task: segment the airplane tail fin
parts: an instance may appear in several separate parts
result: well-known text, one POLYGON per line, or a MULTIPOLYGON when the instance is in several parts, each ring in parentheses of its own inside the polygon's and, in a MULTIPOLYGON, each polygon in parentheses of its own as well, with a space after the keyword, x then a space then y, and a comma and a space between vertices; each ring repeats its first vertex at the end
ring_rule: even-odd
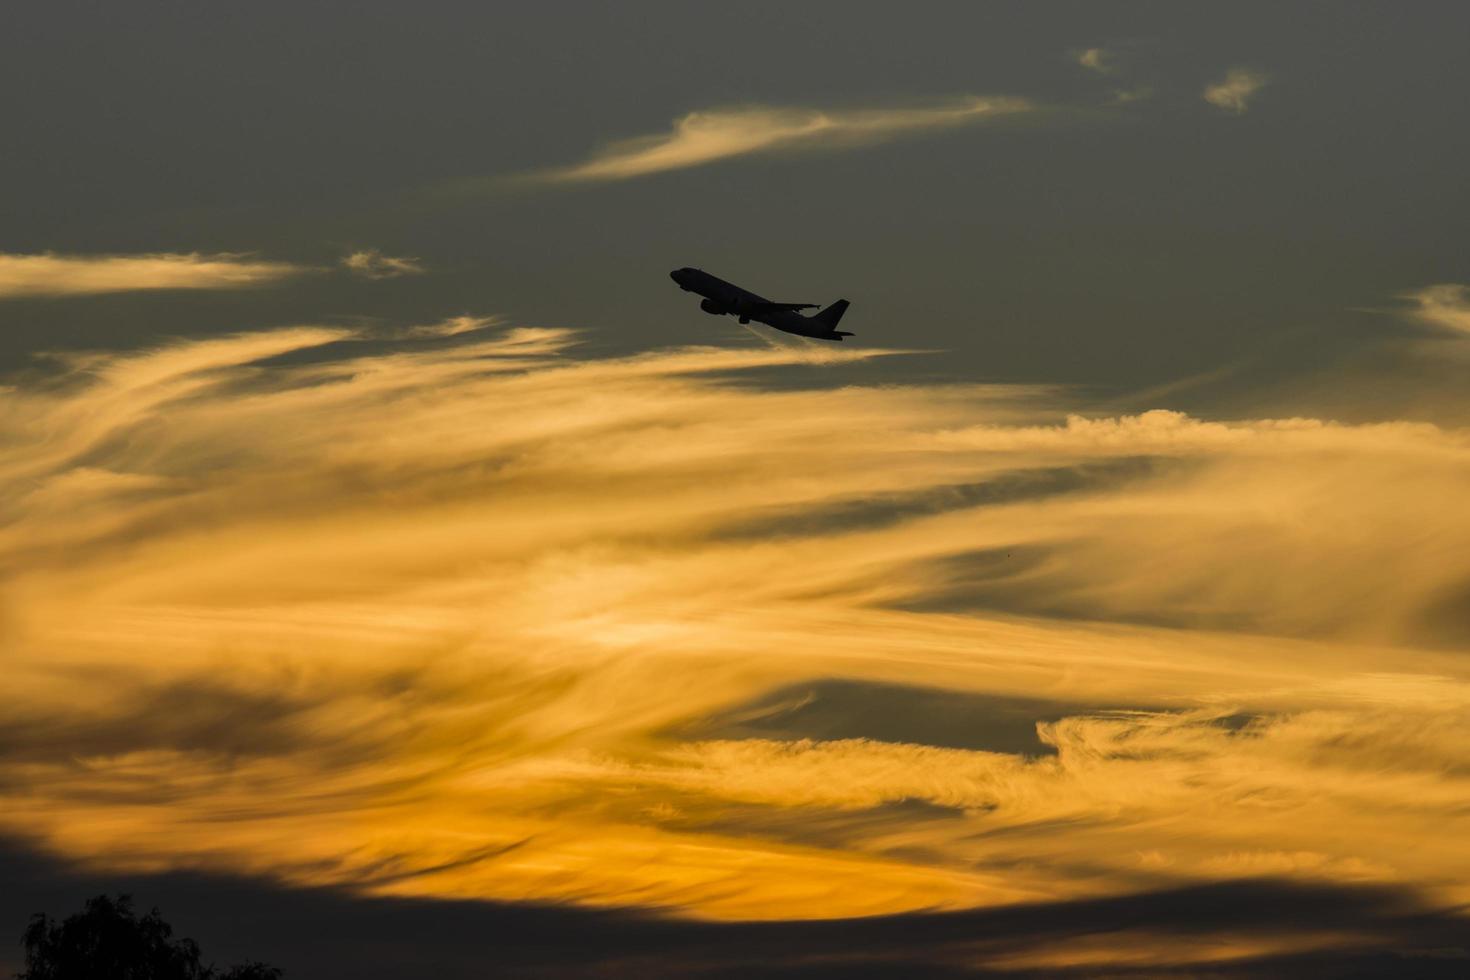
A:
MULTIPOLYGON (((840 299, 811 317, 812 322, 821 326, 832 332, 837 332, 835 329, 849 305, 848 300, 840 299)), ((852 334, 842 334, 847 337, 852 334)))

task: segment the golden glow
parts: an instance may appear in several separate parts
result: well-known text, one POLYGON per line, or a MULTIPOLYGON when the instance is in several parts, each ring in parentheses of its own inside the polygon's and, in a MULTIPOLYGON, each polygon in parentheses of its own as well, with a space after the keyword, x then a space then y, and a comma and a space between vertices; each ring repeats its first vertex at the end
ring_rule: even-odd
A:
MULTIPOLYGON (((75 359, 64 377, 7 391, 0 473, 3 629, 12 707, 0 777, 0 828, 79 862, 132 869, 203 867, 390 893, 660 906, 709 917, 823 917, 1119 893, 1155 885, 1263 875, 1412 886, 1435 900, 1470 901, 1470 667, 1464 660, 1470 568, 1470 434, 1422 423, 1348 425, 1308 418, 1208 421, 1166 411, 1088 418, 1054 390, 997 386, 828 386, 828 367, 886 354, 861 348, 677 349, 606 361, 576 358, 574 333, 462 318, 406 333, 399 349, 352 347, 344 330, 306 327, 75 359), (1032 750, 885 737, 883 697, 896 684, 968 697, 978 724, 1001 698, 1055 703, 1032 750), (770 693, 835 677, 861 684, 880 721, 859 733, 750 734, 728 719, 773 716, 770 693), (730 373, 806 363, 812 388, 780 391, 730 373), (264 370, 261 357, 311 353, 264 370)), ((1053 961, 1088 962, 1096 949, 1080 942, 1053 961)), ((1216 959, 1264 948, 1245 937, 1216 959)))

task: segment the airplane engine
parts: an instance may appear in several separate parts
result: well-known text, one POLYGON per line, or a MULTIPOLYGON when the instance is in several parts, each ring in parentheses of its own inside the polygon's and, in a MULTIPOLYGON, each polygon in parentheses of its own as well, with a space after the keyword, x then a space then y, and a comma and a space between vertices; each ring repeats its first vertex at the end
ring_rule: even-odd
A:
POLYGON ((731 312, 712 299, 706 298, 701 301, 700 308, 705 312, 714 315, 724 315, 731 312))

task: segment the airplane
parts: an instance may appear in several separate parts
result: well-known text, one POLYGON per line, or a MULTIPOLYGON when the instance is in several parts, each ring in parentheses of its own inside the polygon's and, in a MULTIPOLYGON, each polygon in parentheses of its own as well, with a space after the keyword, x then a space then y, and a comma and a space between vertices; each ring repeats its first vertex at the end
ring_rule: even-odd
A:
POLYGON ((670 276, 682 290, 695 292, 703 297, 699 307, 705 312, 714 315, 735 314, 741 324, 755 321, 785 332, 810 338, 840 341, 853 333, 835 330, 849 304, 847 300, 841 299, 810 317, 799 313, 802 309, 816 308, 817 304, 795 303, 775 303, 698 269, 684 267, 671 272, 670 276))

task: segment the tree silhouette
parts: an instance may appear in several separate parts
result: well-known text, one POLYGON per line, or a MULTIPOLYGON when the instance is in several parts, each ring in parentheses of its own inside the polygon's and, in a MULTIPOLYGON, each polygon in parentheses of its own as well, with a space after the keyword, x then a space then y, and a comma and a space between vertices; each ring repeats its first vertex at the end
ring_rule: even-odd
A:
POLYGON ((172 929, 160 916, 156 908, 140 918, 134 915, 130 896, 120 895, 116 900, 102 894, 87 901, 84 910, 57 923, 41 912, 34 915, 22 938, 25 949, 25 970, 16 975, 16 980, 280 980, 281 970, 258 961, 241 964, 222 972, 201 963, 201 950, 191 938, 172 939, 172 929))

